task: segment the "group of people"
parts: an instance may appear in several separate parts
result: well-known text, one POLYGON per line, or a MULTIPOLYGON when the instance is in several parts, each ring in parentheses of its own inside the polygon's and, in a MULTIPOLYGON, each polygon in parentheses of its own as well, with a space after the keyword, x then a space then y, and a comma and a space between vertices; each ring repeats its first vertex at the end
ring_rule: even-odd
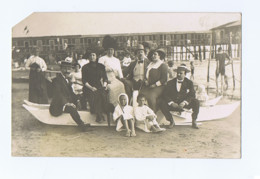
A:
MULTIPOLYGON (((186 78, 186 74, 191 71, 182 63, 178 68, 173 70, 177 73, 176 77, 171 76, 170 80, 168 79, 169 75, 169 67, 164 61, 166 55, 163 49, 158 49, 152 50, 146 55, 144 45, 138 44, 136 51, 136 58, 128 64, 123 73, 121 67, 121 63, 114 55, 114 51, 116 47, 116 42, 112 37, 106 36, 103 41, 103 47, 106 51, 106 55, 98 58, 99 53, 94 50, 90 50, 87 55, 88 61, 81 58, 74 64, 69 57, 60 63, 61 71, 52 82, 53 90, 53 96, 49 110, 51 115, 58 116, 65 112, 70 114, 73 119, 83 131, 87 130, 89 124, 84 124, 78 112, 79 108, 83 110, 87 109, 86 100, 90 108, 90 112, 96 115, 96 122, 102 122, 104 119, 103 113, 113 113, 113 118, 117 125, 116 130, 120 131, 122 127, 126 129, 126 136, 136 136, 135 129, 135 125, 146 132, 160 132, 166 130, 160 127, 156 119, 156 111, 161 110, 169 124, 168 128, 173 128, 175 123, 170 111, 177 111, 181 112, 185 109, 192 109, 192 127, 198 130, 197 119, 200 104, 198 99, 196 99, 193 83, 190 79, 186 78)), ((32 64, 37 64, 40 71, 44 71, 46 65, 41 65, 42 62, 38 63, 39 59, 35 57, 34 61, 30 62, 31 72, 33 68, 32 64)), ((43 103, 41 102, 32 100, 32 102, 43 103)))

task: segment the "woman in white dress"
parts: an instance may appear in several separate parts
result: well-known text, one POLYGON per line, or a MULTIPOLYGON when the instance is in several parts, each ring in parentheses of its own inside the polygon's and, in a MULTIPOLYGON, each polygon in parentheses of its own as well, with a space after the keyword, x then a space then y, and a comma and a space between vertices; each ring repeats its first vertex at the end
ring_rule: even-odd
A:
POLYGON ((125 93, 124 84, 120 81, 123 77, 123 75, 120 62, 117 58, 113 56, 114 54, 114 49, 116 48, 116 44, 115 40, 111 37, 109 36, 105 36, 103 42, 103 47, 106 51, 106 55, 101 57, 98 62, 104 65, 107 75, 108 79, 108 83, 107 87, 108 91, 108 102, 114 105, 114 108, 117 104, 117 98, 121 93, 125 93))

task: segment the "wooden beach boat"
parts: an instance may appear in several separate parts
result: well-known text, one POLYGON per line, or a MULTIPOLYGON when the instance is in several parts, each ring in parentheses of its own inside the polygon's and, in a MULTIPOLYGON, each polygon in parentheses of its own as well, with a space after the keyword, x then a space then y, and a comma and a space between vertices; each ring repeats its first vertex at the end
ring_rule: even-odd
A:
MULTIPOLYGON (((56 117, 50 115, 49 110, 49 104, 40 104, 32 103, 24 99, 23 107, 29 112, 38 120, 43 123, 53 125, 77 125, 72 119, 70 115, 66 113, 60 116, 56 117)), ((206 104, 208 105, 200 107, 200 110, 197 121, 200 122, 212 120, 222 119, 227 117, 231 115, 240 104, 240 101, 234 102, 235 103, 217 105, 216 103, 222 98, 219 97, 212 100, 209 100, 206 104)), ((107 117, 108 116, 104 115, 106 121, 99 123, 95 122, 96 116, 92 114, 88 111, 79 111, 81 118, 85 123, 89 123, 93 126, 108 126, 107 117)), ((180 114, 175 112, 172 113, 174 118, 176 125, 189 125, 192 121, 191 115, 191 111, 185 111, 180 114)), ((165 118, 161 112, 162 111, 157 111, 158 123, 167 125, 169 122, 165 120, 165 118)), ((112 126, 116 126, 112 119, 109 124, 112 126)))

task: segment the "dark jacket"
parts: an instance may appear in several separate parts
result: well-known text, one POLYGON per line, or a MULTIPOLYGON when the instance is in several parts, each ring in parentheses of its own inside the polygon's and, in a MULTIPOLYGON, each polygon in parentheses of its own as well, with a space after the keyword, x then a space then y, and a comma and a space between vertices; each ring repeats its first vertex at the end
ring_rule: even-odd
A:
POLYGON ((62 114, 64 105, 67 103, 72 103, 76 104, 76 96, 73 91, 70 83, 67 83, 67 82, 64 77, 60 74, 59 73, 55 79, 53 79, 53 98, 51 102, 49 110, 51 115, 56 116, 58 116, 62 114))
MULTIPOLYGON (((134 75, 133 76, 134 69, 138 61, 139 60, 134 60, 136 61, 131 62, 129 66, 127 68, 124 73, 124 76, 127 78, 125 79, 132 80, 134 75)), ((151 62, 145 57, 144 60, 144 76, 146 73, 148 64, 151 62)))
POLYGON ((90 62, 82 67, 82 81, 84 85, 84 89, 86 81, 90 85, 98 89, 102 88, 103 84, 101 83, 103 82, 108 82, 108 79, 106 74, 105 67, 103 64, 92 62, 90 62), (102 82, 101 81, 102 79, 102 82))
POLYGON ((179 92, 178 93, 176 85, 177 81, 177 78, 175 78, 169 81, 168 82, 165 89, 163 93, 163 97, 167 102, 168 103, 172 101, 179 104, 180 103, 184 101, 187 101, 188 103, 192 102, 190 101, 195 98, 195 92, 194 88, 193 83, 192 81, 185 77, 182 84, 181 88, 179 92))
POLYGON ((164 63, 163 63, 156 69, 151 69, 149 72, 149 77, 148 81, 149 85, 157 84, 155 83, 159 81, 162 85, 166 85, 167 81, 168 73, 168 66, 164 63))

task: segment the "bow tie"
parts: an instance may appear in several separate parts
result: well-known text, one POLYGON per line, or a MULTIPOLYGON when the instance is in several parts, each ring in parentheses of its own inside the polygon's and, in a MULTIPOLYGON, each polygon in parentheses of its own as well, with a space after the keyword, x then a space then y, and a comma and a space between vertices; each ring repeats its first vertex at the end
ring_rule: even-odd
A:
POLYGON ((176 81, 179 83, 183 83, 183 81, 176 81))
POLYGON ((143 63, 143 60, 138 60, 138 64, 141 63, 143 63))

